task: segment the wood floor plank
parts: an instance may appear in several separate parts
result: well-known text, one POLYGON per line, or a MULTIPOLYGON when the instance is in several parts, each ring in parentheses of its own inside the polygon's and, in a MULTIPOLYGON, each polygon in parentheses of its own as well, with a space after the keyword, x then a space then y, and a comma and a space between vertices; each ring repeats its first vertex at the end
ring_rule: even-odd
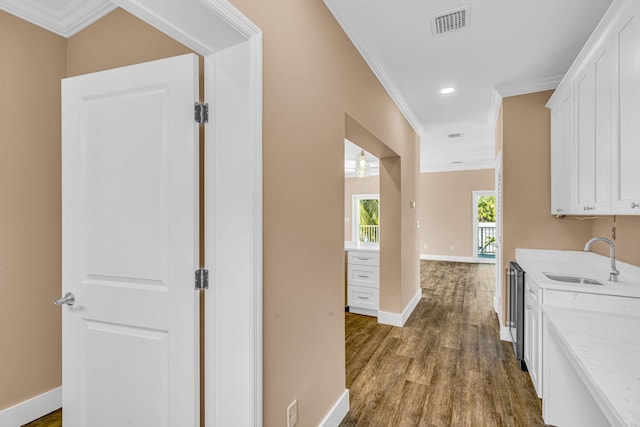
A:
POLYGON ((410 381, 405 380, 401 391, 400 402, 392 419, 390 425, 400 427, 410 427, 419 425, 428 392, 428 386, 410 381))
POLYGON ((541 404, 536 395, 527 373, 520 370, 510 343, 500 341, 498 320, 493 308, 494 279, 493 266, 484 264, 466 264, 432 261, 421 261, 421 281, 423 297, 403 328, 368 323, 364 331, 352 330, 358 325, 357 318, 345 321, 347 354, 352 355, 346 366, 349 382, 351 409, 340 426, 409 426, 432 427, 457 426, 544 426, 541 416, 541 404), (375 337, 370 340, 363 338, 361 334, 370 334, 375 337), (372 349, 375 342, 378 348, 372 349))
POLYGON ((23 426, 24 427, 62 427, 62 409, 53 412, 45 416, 23 426))

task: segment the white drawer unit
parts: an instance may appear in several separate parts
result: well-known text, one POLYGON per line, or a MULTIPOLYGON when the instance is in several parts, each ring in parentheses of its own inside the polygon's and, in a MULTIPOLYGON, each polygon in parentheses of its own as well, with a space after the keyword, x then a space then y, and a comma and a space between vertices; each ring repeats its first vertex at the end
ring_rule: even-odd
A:
POLYGON ((348 286, 348 303, 351 312, 359 312, 353 309, 362 309, 374 311, 377 313, 379 305, 379 289, 369 288, 371 287, 352 286, 348 286))
POLYGON ((349 285, 353 285, 369 287, 379 289, 379 267, 376 266, 350 265, 348 267, 348 281, 349 285))
POLYGON ((347 250, 347 302, 350 312, 377 317, 379 308, 379 251, 347 250))
POLYGON ((348 252, 348 265, 366 265, 378 267, 379 265, 379 252, 350 250, 348 252))

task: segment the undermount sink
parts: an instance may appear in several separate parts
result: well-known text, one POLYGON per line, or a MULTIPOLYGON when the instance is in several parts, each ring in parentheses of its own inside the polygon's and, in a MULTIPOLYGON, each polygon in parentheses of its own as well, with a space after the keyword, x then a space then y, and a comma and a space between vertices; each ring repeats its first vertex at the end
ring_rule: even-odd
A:
POLYGON ((598 281, 593 279, 576 276, 548 273, 543 273, 546 277, 552 280, 557 281, 568 283, 582 284, 593 285, 599 285, 604 286, 604 284, 598 281))

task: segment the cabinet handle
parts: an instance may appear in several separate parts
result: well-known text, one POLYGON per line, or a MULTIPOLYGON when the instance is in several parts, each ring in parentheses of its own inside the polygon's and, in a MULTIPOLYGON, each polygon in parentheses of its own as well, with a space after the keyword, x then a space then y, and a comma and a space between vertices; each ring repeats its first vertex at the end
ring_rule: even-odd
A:
POLYGON ((631 207, 632 209, 636 208, 640 208, 640 203, 637 203, 633 202, 631 203, 631 207))
POLYGON ((525 305, 525 306, 527 310, 531 310, 533 307, 530 305, 529 304, 525 305))
POLYGON ((584 206, 583 209, 585 211, 595 210, 595 206, 584 206))
POLYGON ((561 213, 565 210, 559 208, 557 209, 556 210, 557 213, 561 213))
POLYGON ((368 300, 370 298, 368 297, 358 296, 358 299, 364 300, 368 300))
POLYGON ((370 278, 370 276, 366 275, 360 275, 359 273, 358 277, 363 278, 370 278))
POLYGON ((535 294, 536 293, 532 290, 534 289, 528 288, 528 292, 531 294, 535 294))
POLYGON ((373 258, 363 257, 356 257, 356 259, 363 261, 367 261, 372 259, 373 258))

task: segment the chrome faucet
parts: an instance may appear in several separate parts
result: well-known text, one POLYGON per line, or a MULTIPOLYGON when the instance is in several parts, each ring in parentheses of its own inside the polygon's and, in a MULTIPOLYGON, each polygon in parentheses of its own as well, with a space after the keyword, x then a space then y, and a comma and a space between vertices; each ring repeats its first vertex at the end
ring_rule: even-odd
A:
POLYGON ((616 269, 615 252, 615 246, 613 242, 609 239, 602 237, 594 237, 588 241, 585 245, 584 250, 586 252, 590 250, 592 243, 597 242, 595 241, 600 241, 604 242, 608 244, 610 248, 610 262, 609 281, 613 282, 617 282, 617 276, 621 273, 616 269))

